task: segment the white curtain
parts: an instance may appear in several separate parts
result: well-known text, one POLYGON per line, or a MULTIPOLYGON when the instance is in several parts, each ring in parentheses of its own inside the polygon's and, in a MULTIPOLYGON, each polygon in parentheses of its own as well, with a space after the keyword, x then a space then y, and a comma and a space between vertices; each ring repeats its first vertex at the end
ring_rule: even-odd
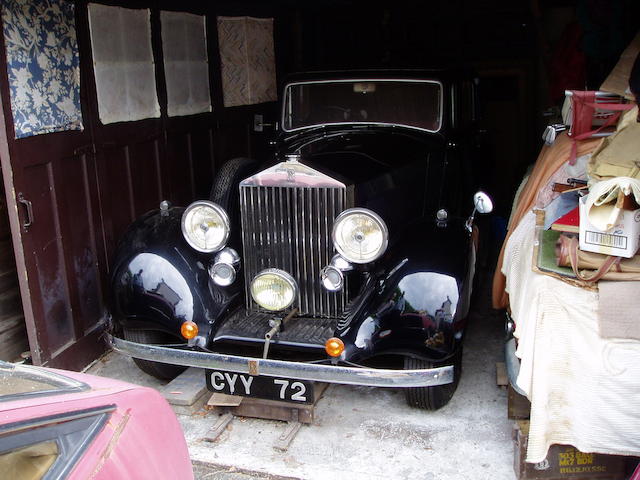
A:
POLYGON ((148 9, 135 10, 98 4, 89 4, 88 9, 94 69, 100 121, 104 124, 126 121, 133 121, 149 118, 156 118, 160 116, 160 110, 157 98, 155 78, 155 68, 151 44, 150 13, 148 9))
POLYGON ((168 115, 173 116, 188 115, 212 111, 211 106, 206 38, 205 17, 181 12, 161 11, 161 25, 164 65, 167 91, 168 115))

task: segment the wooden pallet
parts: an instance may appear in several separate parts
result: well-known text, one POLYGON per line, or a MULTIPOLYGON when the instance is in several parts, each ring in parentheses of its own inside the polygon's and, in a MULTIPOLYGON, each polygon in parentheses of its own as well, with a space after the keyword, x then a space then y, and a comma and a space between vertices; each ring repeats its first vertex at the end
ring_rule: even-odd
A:
POLYGON ((281 451, 286 451, 303 424, 311 424, 314 419, 315 406, 327 387, 326 383, 315 383, 314 388, 314 404, 298 405, 287 402, 247 397, 234 396, 217 393, 213 394, 206 405, 206 409, 215 409, 223 413, 204 438, 207 442, 215 442, 231 422, 235 416, 284 421, 288 422, 287 428, 276 442, 274 448, 281 451))

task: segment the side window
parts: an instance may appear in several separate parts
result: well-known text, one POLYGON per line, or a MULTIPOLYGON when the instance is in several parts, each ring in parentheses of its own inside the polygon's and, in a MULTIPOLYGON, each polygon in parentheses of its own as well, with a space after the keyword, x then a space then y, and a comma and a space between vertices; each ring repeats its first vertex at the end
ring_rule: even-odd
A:
POLYGON ((97 434, 101 431, 115 407, 107 407, 82 411, 75 411, 49 417, 32 419, 26 424, 22 421, 0 427, 0 470, 4 478, 35 480, 46 478, 66 478, 97 434))
POLYGON ((475 121, 474 101, 475 87, 471 80, 466 80, 458 85, 455 98, 456 104, 456 115, 455 115, 457 127, 463 129, 469 128, 475 121))
POLYGON ((160 116, 160 110, 157 98, 155 75, 155 67, 151 43, 150 11, 146 9, 135 10, 98 4, 89 4, 88 9, 93 60, 100 121, 104 124, 126 121, 133 121, 148 118, 156 118, 160 116))
POLYGON ((167 93, 167 104, 168 116, 176 116, 196 114, 211 111, 211 103, 209 87, 209 69, 206 40, 205 17, 198 15, 180 12, 160 11, 162 42, 167 93))

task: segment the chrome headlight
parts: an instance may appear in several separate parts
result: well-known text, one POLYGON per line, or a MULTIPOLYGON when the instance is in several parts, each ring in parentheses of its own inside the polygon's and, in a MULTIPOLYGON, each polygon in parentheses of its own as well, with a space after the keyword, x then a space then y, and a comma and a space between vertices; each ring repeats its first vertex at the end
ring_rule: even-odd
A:
POLYGON ((336 218, 333 229, 333 241, 336 249, 347 261, 362 264, 377 260, 385 251, 388 244, 388 231, 385 223, 377 214, 370 210, 362 208, 352 208, 344 211, 336 218))
POLYGON ((220 286, 229 286, 235 281, 237 272, 240 266, 240 257, 236 251, 230 247, 226 247, 216 254, 214 261, 209 268, 209 272, 210 276, 215 283, 220 286))
POLYGON ((341 270, 334 266, 328 265, 321 270, 321 281, 325 289, 332 292, 338 291, 343 288, 344 282, 344 276, 341 270))
POLYGON ((293 277, 283 270, 277 269, 266 269, 257 274, 253 279, 250 286, 250 290, 253 300, 264 309, 271 311, 277 311, 286 309, 293 304, 298 290, 297 285, 293 277))
POLYGON ((208 253, 217 251, 224 247, 228 239, 230 231, 230 225, 228 215, 221 207, 214 203, 209 201, 201 200, 193 203, 187 207, 182 216, 181 225, 183 235, 188 244, 196 250, 201 252, 208 253))

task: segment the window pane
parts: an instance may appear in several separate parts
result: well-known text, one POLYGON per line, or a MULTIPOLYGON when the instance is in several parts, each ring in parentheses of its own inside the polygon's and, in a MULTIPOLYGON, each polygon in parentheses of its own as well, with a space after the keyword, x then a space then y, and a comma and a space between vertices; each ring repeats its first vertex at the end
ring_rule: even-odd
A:
POLYGON ((283 124, 285 131, 314 125, 335 124, 390 124, 407 126, 435 132, 441 128, 442 116, 442 87, 440 83, 432 81, 380 80, 372 79, 292 84, 287 88, 283 124))
POLYGON ((9 478, 25 480, 39 480, 47 473, 57 458, 59 453, 56 441, 47 441, 8 452, 0 455, 0 470, 5 478, 9 478))
POLYGON ((59 393, 76 391, 80 391, 88 388, 86 384, 77 381, 52 372, 31 366, 22 366, 0 361, 0 401, 8 401, 19 397, 43 394, 59 393))

